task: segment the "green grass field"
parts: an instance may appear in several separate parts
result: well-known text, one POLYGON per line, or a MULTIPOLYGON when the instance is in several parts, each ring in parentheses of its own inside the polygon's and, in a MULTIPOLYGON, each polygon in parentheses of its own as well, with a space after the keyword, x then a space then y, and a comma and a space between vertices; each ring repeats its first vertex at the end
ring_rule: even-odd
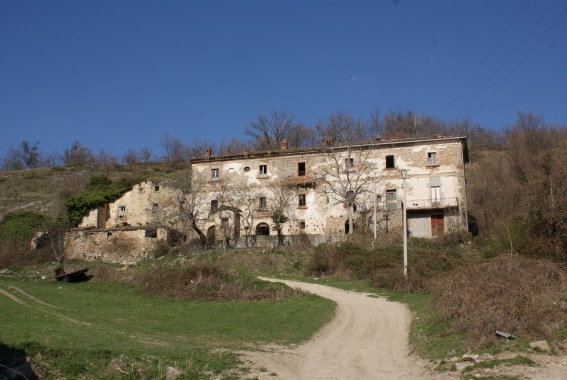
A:
POLYGON ((165 365, 180 366, 186 378, 207 378, 207 373, 217 373, 237 367, 237 358, 229 353, 241 349, 251 349, 265 343, 291 344, 306 340, 330 318, 334 311, 334 303, 312 295, 295 295, 280 301, 233 302, 173 301, 140 294, 134 287, 118 283, 89 282, 76 284, 60 283, 54 281, 34 282, 22 280, 0 279, 0 289, 19 299, 21 303, 0 293, 0 342, 12 347, 27 349, 27 353, 47 358, 46 367, 57 367, 59 372, 46 373, 47 378, 100 378, 113 375, 104 372, 111 358, 123 356, 127 362, 137 362, 130 374, 135 378, 139 376, 150 378, 159 377, 158 369, 165 365), (143 372, 134 373, 137 366, 143 372))

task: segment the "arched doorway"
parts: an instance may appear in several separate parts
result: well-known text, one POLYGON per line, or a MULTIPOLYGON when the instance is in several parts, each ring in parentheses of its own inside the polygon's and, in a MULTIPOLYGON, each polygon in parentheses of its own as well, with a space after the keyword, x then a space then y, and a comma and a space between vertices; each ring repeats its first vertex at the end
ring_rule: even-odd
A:
POLYGON ((210 245, 214 244, 216 240, 216 229, 214 225, 212 226, 210 226, 207 230, 207 244, 210 245))
POLYGON ((256 230, 256 235, 262 236, 266 236, 270 235, 270 229, 268 224, 266 223, 261 223, 257 225, 256 230))
MULTIPOLYGON (((345 223, 345 234, 349 234, 350 230, 349 222, 348 219, 345 223)), ((353 226, 353 232, 355 228, 355 225, 353 221, 352 228, 353 226)))

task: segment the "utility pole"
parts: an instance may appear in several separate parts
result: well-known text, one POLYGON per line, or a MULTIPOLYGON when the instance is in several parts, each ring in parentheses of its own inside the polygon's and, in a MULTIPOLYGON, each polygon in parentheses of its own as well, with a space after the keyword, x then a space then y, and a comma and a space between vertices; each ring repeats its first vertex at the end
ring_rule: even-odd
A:
POLYGON ((376 241, 377 237, 377 223, 376 219, 377 215, 377 196, 376 177, 376 170, 375 167, 373 172, 374 176, 374 199, 373 206, 374 204, 373 215, 373 223, 374 241, 376 241))
POLYGON ((403 182, 403 202, 402 206, 403 218, 403 271, 404 279, 408 280, 407 279, 407 218, 406 195, 406 183, 407 173, 410 169, 401 169, 401 171, 403 182))

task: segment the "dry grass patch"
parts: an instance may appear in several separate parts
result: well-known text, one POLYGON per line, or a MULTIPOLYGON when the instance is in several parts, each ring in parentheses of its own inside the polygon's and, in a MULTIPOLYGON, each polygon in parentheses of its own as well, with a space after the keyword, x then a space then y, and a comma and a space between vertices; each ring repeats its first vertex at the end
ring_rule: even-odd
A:
POLYGON ((188 264, 182 267, 174 267, 163 265, 157 266, 143 275, 139 281, 141 287, 147 292, 173 299, 208 300, 247 301, 256 300, 279 300, 287 296, 299 293, 294 289, 290 289, 280 284, 274 284, 265 282, 253 277, 229 271, 217 265, 211 264, 188 264))
POLYGON ((457 322, 458 328, 465 333, 471 343, 480 343, 495 339, 494 334, 495 330, 503 330, 518 336, 528 337, 549 338, 553 331, 567 324, 567 310, 560 308, 567 299, 567 272, 559 264, 544 260, 535 260, 516 255, 506 255, 481 264, 461 267, 431 282, 431 303, 444 319, 457 322))

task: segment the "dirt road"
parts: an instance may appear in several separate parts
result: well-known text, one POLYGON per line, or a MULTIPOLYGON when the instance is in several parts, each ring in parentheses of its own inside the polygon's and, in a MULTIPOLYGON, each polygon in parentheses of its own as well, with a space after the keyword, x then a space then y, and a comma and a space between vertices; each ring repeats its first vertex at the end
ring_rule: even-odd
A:
POLYGON ((407 339, 411 316, 408 308, 404 305, 358 293, 346 291, 321 285, 264 278, 267 280, 281 282, 293 287, 299 288, 337 302, 337 313, 333 320, 317 333, 310 341, 293 348, 276 347, 260 352, 247 353, 252 371, 249 378, 268 379, 326 379, 356 380, 365 379, 426 379, 430 378, 427 372, 417 359, 409 355, 408 350, 407 339))

